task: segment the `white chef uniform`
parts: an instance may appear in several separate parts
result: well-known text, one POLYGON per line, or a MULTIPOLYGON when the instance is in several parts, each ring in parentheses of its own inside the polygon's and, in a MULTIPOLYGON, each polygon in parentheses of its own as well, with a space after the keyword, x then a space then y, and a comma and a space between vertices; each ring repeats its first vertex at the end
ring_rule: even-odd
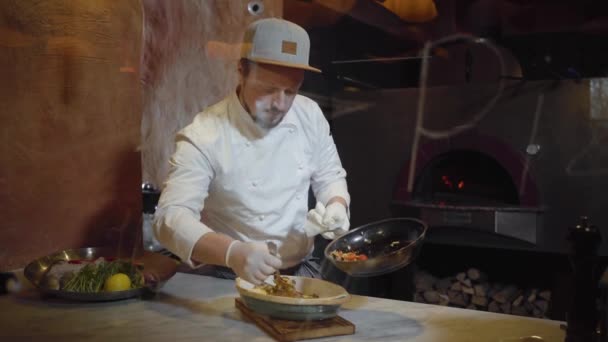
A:
POLYGON ((311 185, 317 201, 325 203, 334 196, 340 196, 350 203, 345 177, 346 173, 341 164, 327 121, 318 105, 311 99, 297 94, 291 108, 279 124, 265 134, 245 111, 235 93, 197 115, 191 124, 178 133, 176 151, 170 160, 171 168, 156 211, 155 232, 157 239, 169 250, 194 268, 191 256, 194 245, 204 234, 214 231, 245 242, 273 240, 278 245, 284 269, 296 265, 312 252, 314 240, 303 233, 308 209, 308 192, 311 185))

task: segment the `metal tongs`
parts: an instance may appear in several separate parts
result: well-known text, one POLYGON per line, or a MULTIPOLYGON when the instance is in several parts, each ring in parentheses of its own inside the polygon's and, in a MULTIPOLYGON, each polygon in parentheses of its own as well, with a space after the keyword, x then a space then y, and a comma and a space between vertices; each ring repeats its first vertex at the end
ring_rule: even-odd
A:
MULTIPOLYGON (((276 257, 280 257, 278 253, 278 247, 276 243, 272 241, 268 240, 266 243, 270 254, 276 257)), ((279 279, 280 275, 280 274, 279 270, 276 270, 274 275, 276 279, 279 279)))

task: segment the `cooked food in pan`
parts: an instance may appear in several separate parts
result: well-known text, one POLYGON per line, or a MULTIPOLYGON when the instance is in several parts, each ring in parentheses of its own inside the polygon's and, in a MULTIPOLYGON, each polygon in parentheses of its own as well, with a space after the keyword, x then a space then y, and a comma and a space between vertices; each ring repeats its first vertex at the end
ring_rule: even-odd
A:
POLYGON ((266 294, 278 296, 298 298, 318 298, 318 295, 314 294, 304 294, 300 292, 295 289, 295 282, 286 277, 282 277, 279 273, 275 273, 274 278, 275 285, 263 284, 256 287, 256 288, 265 292, 266 294))
MULTIPOLYGON (((369 259, 371 255, 358 251, 353 251, 348 247, 349 251, 335 250, 329 254, 337 261, 344 262, 352 262, 365 261, 369 259)), ((378 244, 374 246, 374 248, 367 248, 372 251, 375 248, 376 252, 375 251, 374 255, 378 255, 387 254, 397 250, 408 245, 412 240, 395 240, 387 244, 378 244)))
POLYGON ((93 293, 105 291, 123 291, 136 288, 141 288, 144 284, 144 278, 142 272, 142 266, 138 265, 126 260, 117 259, 111 260, 101 257, 95 260, 81 260, 59 261, 53 264, 46 273, 42 284, 46 287, 50 289, 75 292, 93 293))
POLYGON ((343 262, 351 262, 364 261, 368 259, 367 255, 357 252, 345 252, 337 250, 331 251, 331 255, 335 260, 343 262))

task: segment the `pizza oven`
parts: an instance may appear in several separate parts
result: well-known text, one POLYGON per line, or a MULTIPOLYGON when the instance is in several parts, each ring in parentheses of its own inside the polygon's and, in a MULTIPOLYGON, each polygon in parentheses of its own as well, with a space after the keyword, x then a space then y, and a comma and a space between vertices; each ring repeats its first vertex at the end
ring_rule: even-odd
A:
POLYGON ((422 145, 418 153, 416 167, 412 175, 415 179, 410 183, 410 169, 405 167, 399 177, 392 208, 396 214, 418 217, 429 224, 429 240, 434 241, 485 247, 496 247, 534 249, 542 233, 543 211, 536 186, 528 171, 528 161, 526 156, 493 137, 472 134, 466 136, 444 140, 432 141, 422 145))

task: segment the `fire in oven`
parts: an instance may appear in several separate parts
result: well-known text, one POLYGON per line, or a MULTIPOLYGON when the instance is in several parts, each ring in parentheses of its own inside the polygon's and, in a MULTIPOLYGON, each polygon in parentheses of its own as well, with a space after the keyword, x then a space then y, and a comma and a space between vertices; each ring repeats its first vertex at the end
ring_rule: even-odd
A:
POLYGON ((415 185, 413 197, 421 202, 439 205, 484 206, 514 206, 520 204, 517 190, 511 178, 504 168, 499 165, 497 161, 477 151, 457 150, 441 154, 431 162, 421 174, 415 185))
POLYGON ((538 206, 537 193, 532 181, 525 171, 525 159, 497 144, 479 141, 473 145, 427 148, 418 155, 420 164, 415 173, 414 185, 411 192, 406 191, 409 176, 406 169, 400 176, 394 201, 394 210, 397 215, 409 215, 418 217, 430 224, 429 236, 438 235, 440 231, 452 241, 460 237, 458 244, 477 245, 495 247, 497 243, 510 247, 534 248, 538 242, 542 225, 542 209, 538 206))

